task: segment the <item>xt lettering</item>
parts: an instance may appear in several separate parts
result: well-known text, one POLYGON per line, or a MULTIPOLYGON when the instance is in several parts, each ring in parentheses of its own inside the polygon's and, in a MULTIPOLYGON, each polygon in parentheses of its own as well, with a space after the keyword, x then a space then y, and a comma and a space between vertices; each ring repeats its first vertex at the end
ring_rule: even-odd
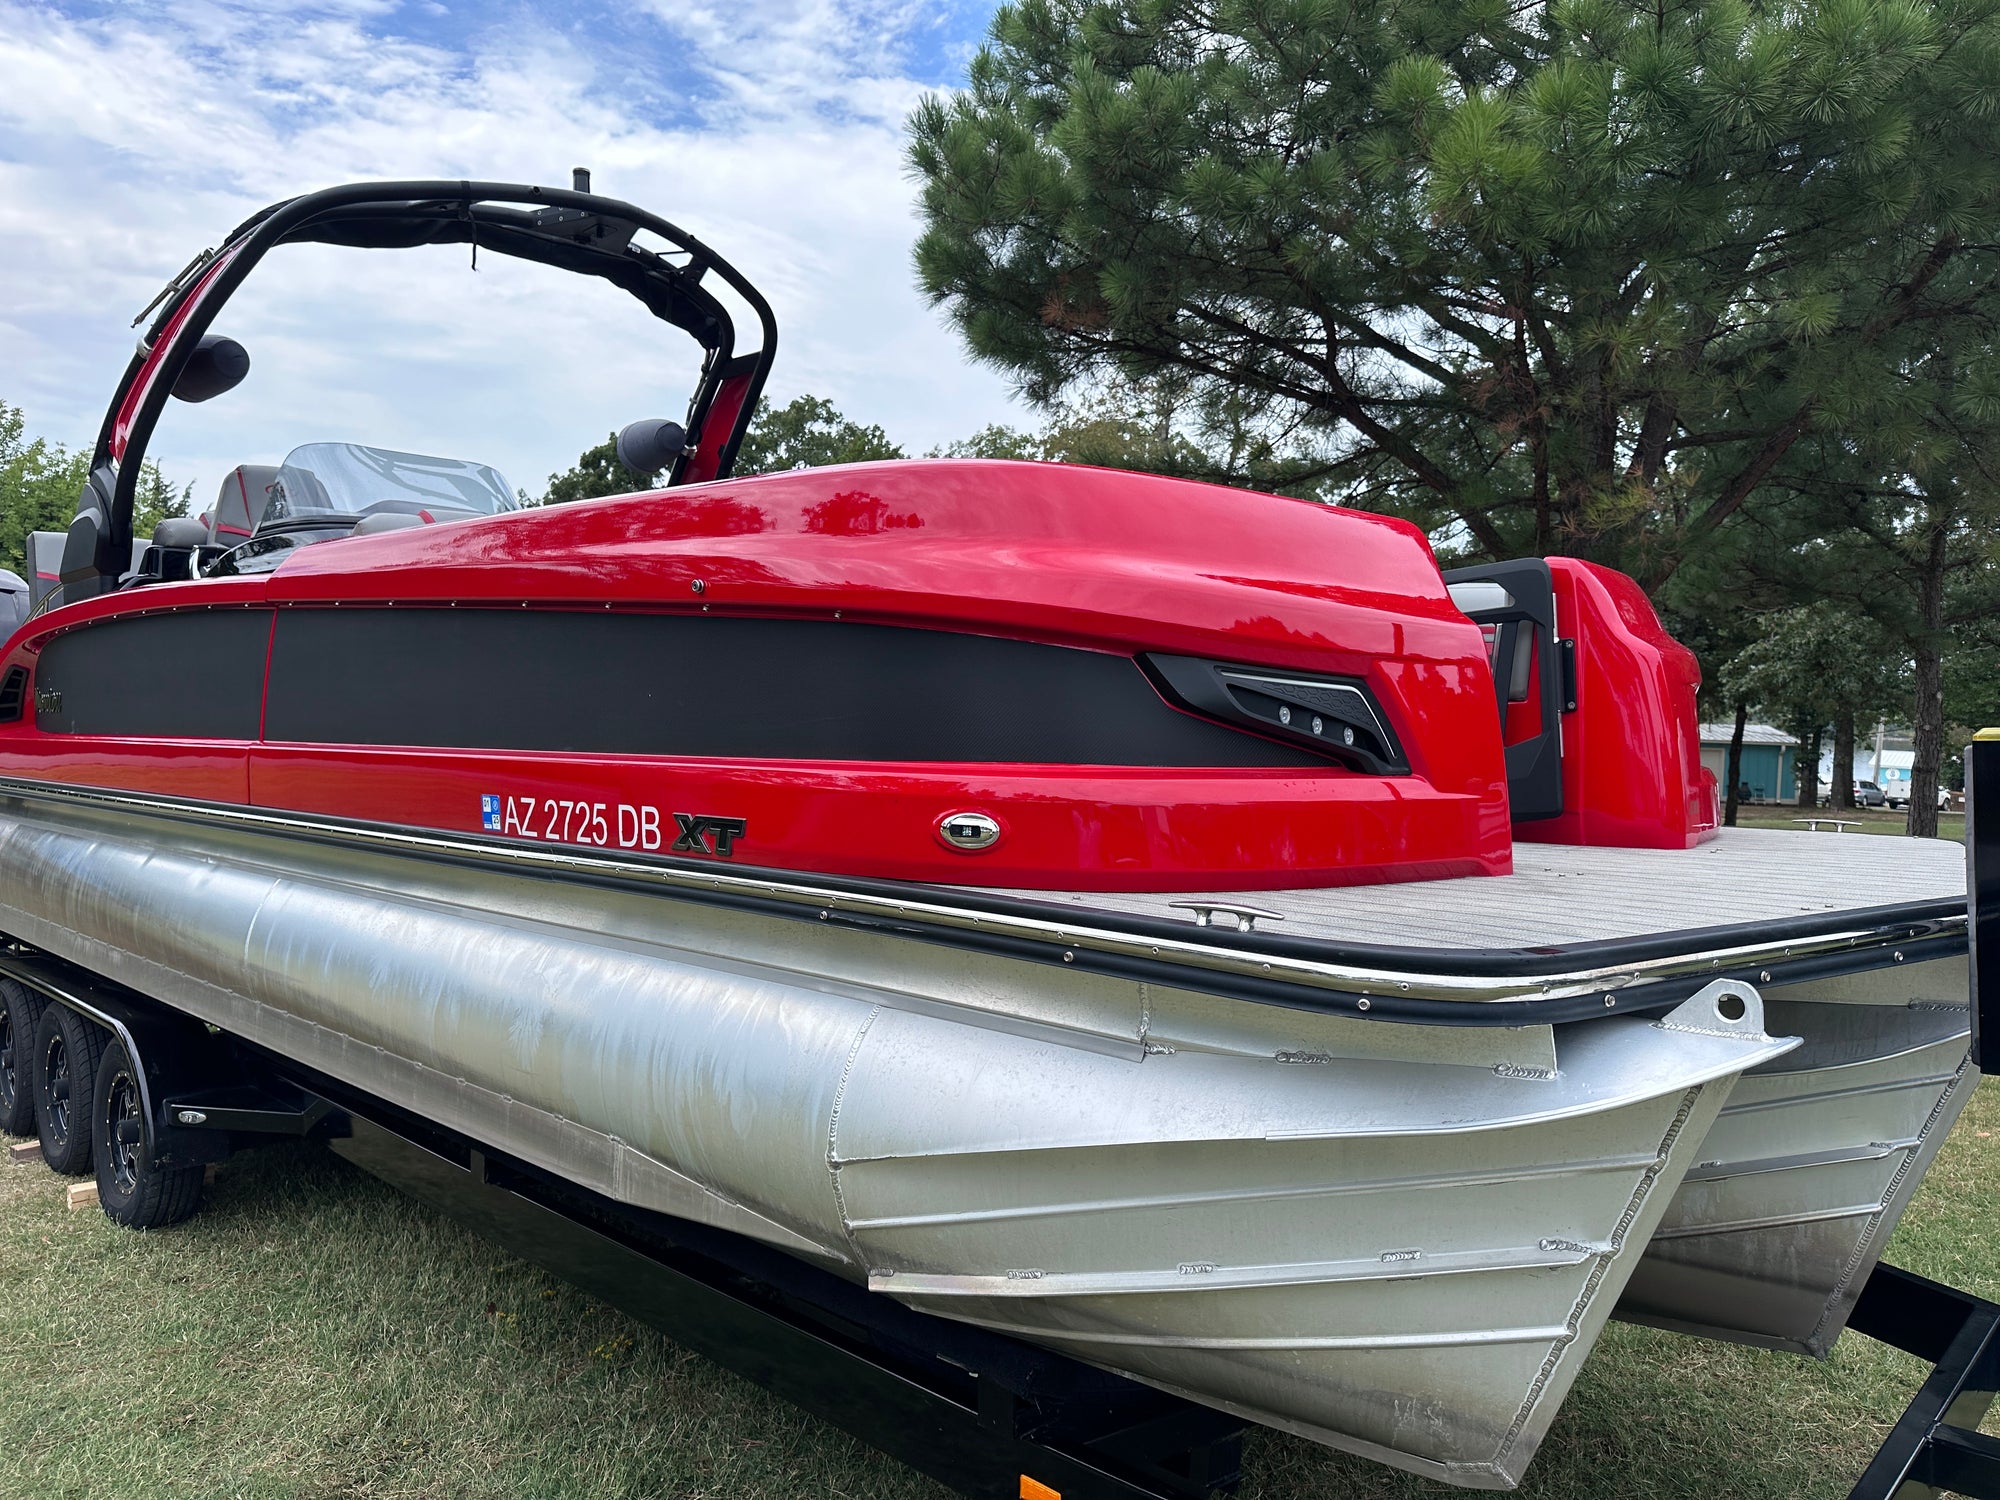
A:
POLYGON ((747 826, 746 819, 677 813, 674 816, 679 832, 669 851, 728 857, 732 856, 734 840, 744 836, 747 826))

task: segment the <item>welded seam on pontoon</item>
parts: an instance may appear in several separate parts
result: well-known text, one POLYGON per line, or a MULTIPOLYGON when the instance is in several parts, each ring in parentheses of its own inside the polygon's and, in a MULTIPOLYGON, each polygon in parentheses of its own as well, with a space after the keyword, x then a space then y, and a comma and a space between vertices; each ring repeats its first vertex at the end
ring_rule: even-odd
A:
POLYGON ((1030 1301, 1108 1296, 1206 1294, 1222 1290, 1248 1290, 1301 1285, 1335 1286, 1571 1268, 1606 1252, 1607 1246, 1550 1240, 1533 1247, 1509 1246, 1435 1253, 1419 1261, 1367 1258, 1274 1265, 1225 1266, 1205 1263, 1142 1270, 1085 1272, 1019 1271, 996 1275, 877 1272, 870 1276, 870 1289, 908 1297, 981 1298, 1030 1301))
POLYGON ((856 1029, 846 1055, 829 1110, 827 1128, 825 1157, 836 1214, 855 1265, 866 1267, 868 1260, 855 1234, 846 1203, 841 1178, 842 1159, 839 1154, 838 1136, 847 1089, 864 1043, 883 1007, 878 1002, 868 1012, 856 1029))
MULTIPOLYGON (((939 901, 877 896, 766 876, 664 867, 604 854, 494 845, 427 831, 353 825, 304 815, 205 803, 197 808, 126 793, 0 779, 0 794, 146 813, 169 821, 203 823, 259 834, 287 834, 416 857, 444 857, 506 869, 611 877, 660 889, 782 903, 794 908, 928 923, 941 928, 1015 938, 1067 949, 1180 964, 1203 970, 1340 992, 1364 1009, 1370 999, 1447 1001, 1471 1004, 1571 999, 1603 991, 1607 1011, 1616 1009, 1615 991, 1651 983, 1919 941, 1922 935, 1866 927, 1604 966, 1497 978, 1489 976, 1392 970, 1232 950, 1165 936, 1136 936, 1092 925, 970 910, 939 901)), ((1965 917, 1956 915, 1929 921, 1933 936, 1964 934, 1965 917)))
POLYGON ((1872 1095, 1887 1094, 1945 1085, 1958 1075, 1952 1072, 1802 1093, 1787 1094, 1766 1099, 1757 1099, 1726 1105, 1722 1116, 1736 1116, 1872 1095))
POLYGON ((1676 1113, 1662 1137, 1654 1161, 1643 1171, 1605 1249, 1573 1304, 1565 1326, 1554 1339, 1538 1373, 1516 1413, 1515 1419, 1494 1449, 1494 1464, 1502 1463, 1529 1421, 1561 1362, 1564 1353, 1577 1338, 1583 1322, 1607 1275, 1623 1252, 1627 1236, 1670 1161, 1676 1143, 1708 1083, 1698 1083, 1684 1091, 1676 1113))
POLYGON ((1969 1038, 1969 1008, 1957 1007, 1968 1019, 1967 1025, 1955 1028, 1952 1032, 1890 1051, 1868 1053, 1833 1062, 1806 1062, 1790 1068, 1771 1066, 1746 1077, 1746 1082, 1822 1075, 1831 1077, 1849 1070, 1879 1068, 1887 1064, 1919 1056, 1924 1053, 1966 1044, 1969 1038))
POLYGON ((1898 1152, 1914 1149, 1920 1142, 1918 1138, 1904 1138, 1893 1141, 1871 1142, 1867 1147, 1837 1148, 1779 1156, 1734 1160, 1716 1160, 1699 1164, 1687 1173, 1685 1180, 1690 1182, 1727 1180, 1731 1178, 1884 1160, 1898 1152))
POLYGON ((1829 1222, 1866 1217, 1880 1212, 1886 1200, 1879 1198, 1862 1202, 1809 1211, 1790 1211, 1727 1221, 1705 1221, 1657 1229, 1652 1237, 1654 1242, 1753 1232, 1797 1224, 1829 1222))
MULTIPOLYGON (((1370 1179, 1356 1182, 1302 1184, 1258 1189, 1233 1189, 1101 1199, 1084 1202, 1026 1205, 936 1213, 866 1217, 852 1221, 856 1230, 883 1230, 1004 1221, 1223 1203, 1246 1203, 1384 1192, 1466 1188, 1552 1179, 1569 1179, 1583 1174, 1640 1168, 1655 1158, 1651 1151, 1616 1157, 1420 1177, 1370 1179)), ((843 1165, 859 1161, 897 1161, 897 1156, 844 1159, 843 1165)))

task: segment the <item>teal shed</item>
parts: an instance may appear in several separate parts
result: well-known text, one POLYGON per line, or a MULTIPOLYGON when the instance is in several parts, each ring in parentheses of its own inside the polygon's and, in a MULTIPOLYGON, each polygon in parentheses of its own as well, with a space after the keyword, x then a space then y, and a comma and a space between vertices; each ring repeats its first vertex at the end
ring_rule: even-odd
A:
MULTIPOLYGON (((1796 772, 1798 739, 1768 724, 1746 724, 1742 750, 1740 778, 1748 787, 1743 800, 1785 802, 1795 801, 1797 791, 1796 772)), ((1712 771, 1724 796, 1727 792, 1727 758, 1734 725, 1726 723, 1700 725, 1702 764, 1712 771)))

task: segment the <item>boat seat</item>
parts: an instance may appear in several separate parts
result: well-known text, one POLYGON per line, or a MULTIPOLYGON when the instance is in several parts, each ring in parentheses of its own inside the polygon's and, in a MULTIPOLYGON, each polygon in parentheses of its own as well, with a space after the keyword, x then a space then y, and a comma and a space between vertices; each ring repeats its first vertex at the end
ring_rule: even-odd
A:
POLYGON ((8 570, 0 569, 0 637, 11 635, 12 631, 27 618, 30 612, 30 586, 23 578, 8 570))
POLYGON ((216 504, 207 517, 209 542, 230 545, 246 539, 253 534, 267 502, 269 487, 279 476, 278 466, 246 464, 231 470, 223 479, 216 504))

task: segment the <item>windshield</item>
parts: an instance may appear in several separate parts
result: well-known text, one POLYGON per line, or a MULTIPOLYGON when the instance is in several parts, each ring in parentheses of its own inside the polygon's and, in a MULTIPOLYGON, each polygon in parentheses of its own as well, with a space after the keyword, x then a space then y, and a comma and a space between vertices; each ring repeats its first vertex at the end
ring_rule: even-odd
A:
POLYGON ((277 523, 329 517, 351 519, 386 513, 416 514, 427 520, 494 514, 518 508, 514 492, 500 473, 489 465, 345 443, 304 444, 292 450, 281 465, 258 524, 259 531, 277 523))

